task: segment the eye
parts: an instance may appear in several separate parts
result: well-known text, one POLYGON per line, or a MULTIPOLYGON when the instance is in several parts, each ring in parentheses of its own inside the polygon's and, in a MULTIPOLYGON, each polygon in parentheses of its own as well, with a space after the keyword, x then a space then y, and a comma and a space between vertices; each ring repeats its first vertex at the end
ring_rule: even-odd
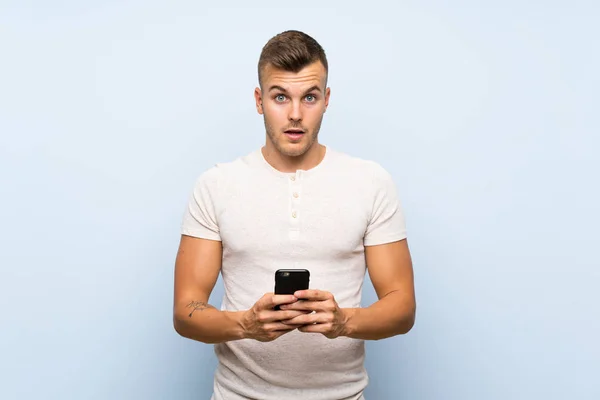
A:
POLYGON ((281 94, 279 94, 275 96, 275 99, 277 102, 281 102, 285 101, 285 95, 281 94))
POLYGON ((317 96, 310 94, 306 96, 306 100, 309 102, 312 102, 316 101, 316 97, 317 96))

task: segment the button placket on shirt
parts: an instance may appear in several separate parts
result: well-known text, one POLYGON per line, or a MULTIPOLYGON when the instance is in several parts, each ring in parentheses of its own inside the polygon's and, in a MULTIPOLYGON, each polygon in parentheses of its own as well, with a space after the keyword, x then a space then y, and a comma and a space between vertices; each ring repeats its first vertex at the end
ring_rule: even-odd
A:
POLYGON ((289 180, 289 190, 290 212, 290 239, 297 239, 299 235, 299 223, 301 215, 300 211, 301 183, 301 171, 297 171, 295 175, 290 175, 289 180))

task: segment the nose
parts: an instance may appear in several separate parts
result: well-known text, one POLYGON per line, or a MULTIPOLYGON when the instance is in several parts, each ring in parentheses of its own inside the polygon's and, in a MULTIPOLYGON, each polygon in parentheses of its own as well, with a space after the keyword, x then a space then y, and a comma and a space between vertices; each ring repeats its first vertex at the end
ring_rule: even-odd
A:
POLYGON ((293 101, 290 106, 289 115, 289 120, 292 121, 296 122, 300 122, 302 119, 301 105, 300 102, 293 101))

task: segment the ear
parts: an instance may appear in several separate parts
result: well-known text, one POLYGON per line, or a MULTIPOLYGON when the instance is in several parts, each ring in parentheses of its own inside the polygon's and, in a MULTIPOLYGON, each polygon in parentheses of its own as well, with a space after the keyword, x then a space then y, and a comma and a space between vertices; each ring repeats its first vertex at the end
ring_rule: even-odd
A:
POLYGON ((254 93, 254 94, 256 105, 257 112, 262 115, 263 114, 262 97, 262 93, 260 88, 258 87, 256 87, 254 93))
POLYGON ((326 90, 325 97, 325 109, 324 113, 326 111, 329 104, 330 93, 330 89, 329 86, 326 90))

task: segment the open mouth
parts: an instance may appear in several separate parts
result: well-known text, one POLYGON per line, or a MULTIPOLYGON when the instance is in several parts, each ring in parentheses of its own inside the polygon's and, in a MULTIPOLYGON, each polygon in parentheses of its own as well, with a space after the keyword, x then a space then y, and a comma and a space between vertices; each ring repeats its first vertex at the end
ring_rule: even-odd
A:
POLYGON ((300 129, 289 129, 284 132, 287 137, 292 140, 297 140, 301 139, 304 134, 304 131, 300 129))

